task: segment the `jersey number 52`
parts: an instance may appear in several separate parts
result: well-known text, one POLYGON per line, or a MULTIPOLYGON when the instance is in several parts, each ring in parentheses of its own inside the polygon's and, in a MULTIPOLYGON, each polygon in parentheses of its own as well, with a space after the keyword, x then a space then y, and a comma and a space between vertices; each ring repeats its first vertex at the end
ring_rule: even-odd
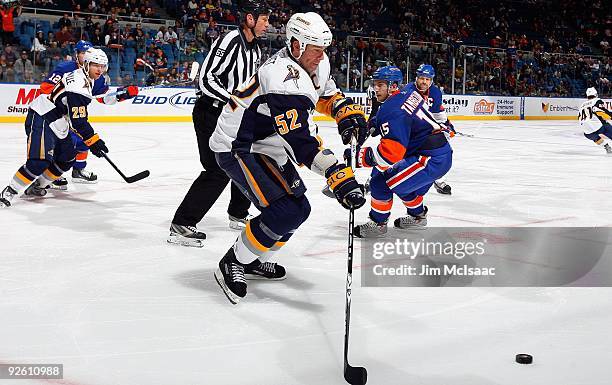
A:
POLYGON ((287 134, 290 130, 294 130, 300 128, 302 124, 297 123, 298 113, 296 109, 288 110, 285 114, 278 115, 274 118, 279 134, 283 135, 287 134))

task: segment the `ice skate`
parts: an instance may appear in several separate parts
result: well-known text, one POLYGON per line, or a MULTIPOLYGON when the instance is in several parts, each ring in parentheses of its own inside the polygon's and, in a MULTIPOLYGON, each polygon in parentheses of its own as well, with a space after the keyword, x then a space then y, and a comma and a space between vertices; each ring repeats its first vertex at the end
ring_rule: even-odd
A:
POLYGON ((371 220, 366 223, 354 227, 354 236, 358 238, 376 238, 385 236, 387 232, 387 222, 382 223, 378 223, 372 220, 371 220))
POLYGON ((425 229, 427 225, 427 217, 426 219, 428 209, 429 208, 425 207, 423 212, 417 216, 413 216, 409 215, 395 219, 394 224, 394 228, 405 229, 425 229))
POLYGON ((19 193, 10 186, 6 186, 2 191, 0 194, 0 207, 5 207, 7 208, 11 206, 11 202, 14 197, 19 193))
POLYGON ((434 185, 438 193, 445 195, 451 195, 451 186, 446 183, 443 181, 441 182, 434 182, 434 185))
POLYGON ((172 223, 170 229, 170 233, 167 242, 173 244, 178 244, 183 246, 192 247, 202 247, 204 246, 203 242, 206 238, 206 234, 197 230, 196 226, 187 226, 179 225, 172 223))
POLYGON ((98 181, 97 175, 92 172, 88 171, 84 169, 73 169, 72 172, 72 180, 74 183, 93 184, 97 183, 98 181))
POLYGON ((53 181, 48 187, 49 189, 61 191, 67 191, 68 189, 68 183, 66 178, 62 176, 62 177, 59 178, 53 181))
POLYGON ((246 227, 246 223, 254 217, 250 214, 243 218, 234 217, 236 216, 229 215, 229 227, 232 229, 237 230, 241 230, 245 228, 246 227))
POLYGON ((25 191, 24 193, 24 197, 29 198, 40 197, 44 197, 47 193, 46 187, 45 189, 40 186, 40 182, 37 178, 25 191))
POLYGON ((234 253, 233 247, 232 246, 221 260, 220 260, 218 269, 214 272, 215 279, 228 299, 233 304, 237 304, 240 300, 246 296, 247 290, 247 285, 245 275, 245 269, 244 265, 238 262, 234 253))
POLYGON ((268 262, 262 262, 258 259, 250 264, 244 266, 245 276, 246 280, 284 280, 286 277, 286 271, 284 267, 276 263, 268 262))

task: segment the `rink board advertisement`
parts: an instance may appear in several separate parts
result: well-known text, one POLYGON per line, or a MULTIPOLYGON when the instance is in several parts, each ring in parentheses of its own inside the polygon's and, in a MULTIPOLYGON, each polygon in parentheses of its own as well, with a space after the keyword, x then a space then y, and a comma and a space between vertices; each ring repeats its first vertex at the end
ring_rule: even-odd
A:
MULTIPOLYGON (((578 108, 585 99, 524 97, 512 97, 477 95, 443 95, 443 101, 449 116, 455 120, 508 120, 531 119, 576 119, 578 108)), ((90 104, 89 113, 91 122, 162 122, 166 121, 183 122, 190 122, 192 110, 196 100, 195 90, 191 88, 157 88, 144 91, 135 98, 113 105, 104 105, 95 101, 90 104)), ((37 85, 0 84, 0 122, 23 122, 29 105, 40 92, 37 85)), ((365 107, 366 113, 370 113, 370 106, 365 93, 346 93, 365 107)), ((330 120, 332 119, 315 112, 315 120, 330 120)), ((612 107, 612 99, 605 100, 607 107, 612 107)))

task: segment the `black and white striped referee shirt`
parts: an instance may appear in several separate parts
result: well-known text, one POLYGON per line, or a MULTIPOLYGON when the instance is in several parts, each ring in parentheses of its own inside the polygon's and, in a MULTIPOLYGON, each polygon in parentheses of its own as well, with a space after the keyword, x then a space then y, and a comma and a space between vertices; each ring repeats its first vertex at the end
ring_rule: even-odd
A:
POLYGON ((202 64, 199 74, 198 89, 197 96, 204 96, 218 100, 225 104, 229 100, 231 93, 254 74, 260 65, 261 57, 261 50, 258 45, 256 39, 249 43, 244 34, 241 28, 231 31, 219 38, 212 44, 212 48, 202 64))

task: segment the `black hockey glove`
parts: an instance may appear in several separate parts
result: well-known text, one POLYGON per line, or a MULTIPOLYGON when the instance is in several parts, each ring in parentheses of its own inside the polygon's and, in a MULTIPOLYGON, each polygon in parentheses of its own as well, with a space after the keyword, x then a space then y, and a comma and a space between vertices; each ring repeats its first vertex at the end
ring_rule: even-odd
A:
POLYGON ((328 169, 325 174, 327 178, 327 183, 336 198, 345 209, 357 209, 363 206, 366 202, 364 195, 364 187, 358 183, 355 179, 352 169, 344 164, 336 164, 328 169))
POLYGON ((361 105, 354 103, 351 98, 343 98, 333 102, 332 114, 336 121, 338 126, 338 131, 341 136, 343 144, 349 144, 353 135, 356 138, 358 146, 362 145, 368 137, 369 132, 367 127, 367 123, 365 119, 365 114, 361 105))
POLYGON ((84 141, 84 142, 89 148, 92 154, 96 156, 97 157, 102 157, 104 153, 108 153, 109 151, 103 140, 99 138, 100 137, 96 134, 95 133, 92 137, 84 141))
POLYGON ((138 95, 139 90, 138 86, 132 85, 127 86, 118 88, 116 93, 116 97, 119 102, 133 98, 138 95))

